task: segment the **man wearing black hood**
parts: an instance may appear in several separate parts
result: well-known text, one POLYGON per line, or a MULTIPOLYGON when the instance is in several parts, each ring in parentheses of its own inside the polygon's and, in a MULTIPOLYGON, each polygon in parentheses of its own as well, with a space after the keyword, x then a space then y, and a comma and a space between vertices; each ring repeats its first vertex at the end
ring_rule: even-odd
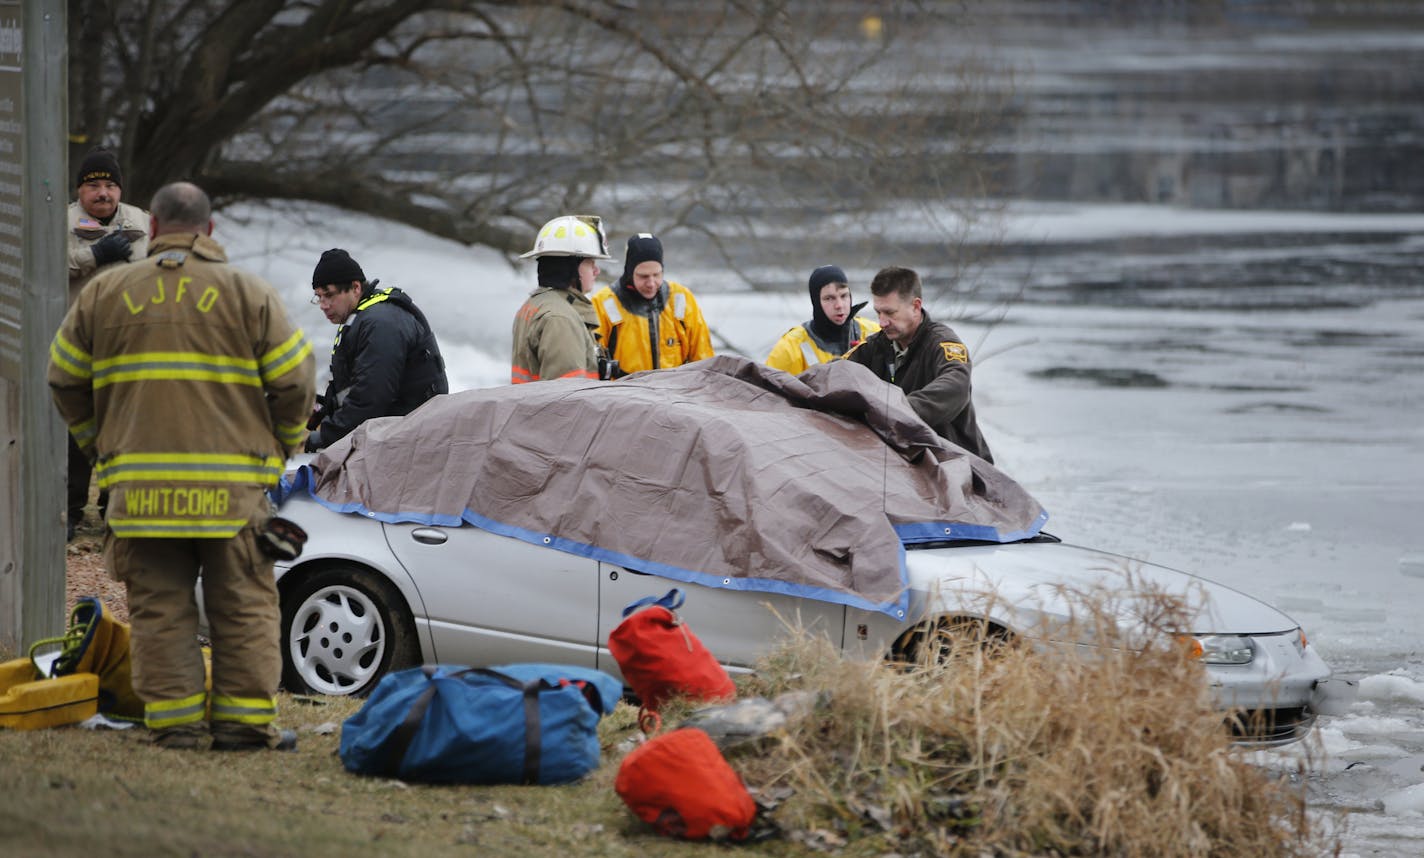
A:
POLYGON ((618 367, 617 375, 652 369, 669 368, 713 357, 710 331, 692 293, 680 283, 664 279, 662 244, 657 237, 646 232, 628 238, 623 274, 614 286, 601 289, 591 298, 599 319, 599 335, 618 367))
POLYGON ((406 415, 432 397, 449 391, 445 367, 435 336, 425 316, 403 291, 395 287, 377 288, 378 281, 368 281, 358 263, 344 249, 334 248, 323 253, 312 275, 313 301, 332 324, 339 325, 333 347, 330 382, 308 427, 311 431, 304 448, 310 452, 330 446, 370 418, 406 415))
POLYGON ((855 316, 866 303, 852 304, 851 294, 844 271, 835 265, 817 267, 810 275, 808 286, 814 318, 785 333, 771 351, 766 361, 767 366, 798 375, 810 366, 839 358, 880 328, 876 323, 855 316))

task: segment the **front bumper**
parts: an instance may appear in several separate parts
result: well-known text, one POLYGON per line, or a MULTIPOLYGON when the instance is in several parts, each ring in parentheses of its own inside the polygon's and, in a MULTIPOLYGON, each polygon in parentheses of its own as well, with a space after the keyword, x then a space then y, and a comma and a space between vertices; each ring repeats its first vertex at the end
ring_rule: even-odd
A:
POLYGON ((1330 679, 1330 669, 1311 646, 1300 647, 1298 631, 1280 634, 1248 636, 1255 652, 1251 663, 1242 665, 1205 664, 1218 707, 1230 713, 1228 720, 1235 740, 1243 744, 1262 745, 1286 744, 1301 739, 1313 725, 1318 714, 1332 714, 1339 701, 1349 696, 1345 689, 1335 687, 1340 681, 1330 679), (1329 706, 1332 711, 1326 712, 1321 706, 1329 706))

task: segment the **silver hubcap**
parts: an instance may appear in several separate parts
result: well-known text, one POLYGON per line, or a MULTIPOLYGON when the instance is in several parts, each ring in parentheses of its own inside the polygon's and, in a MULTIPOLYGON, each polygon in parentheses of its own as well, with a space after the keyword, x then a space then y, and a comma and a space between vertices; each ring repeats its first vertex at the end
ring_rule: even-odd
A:
POLYGON ((387 635, 384 618, 370 598, 355 588, 332 585, 313 593, 300 606, 293 617, 289 647, 292 662, 305 684, 315 692, 332 695, 349 695, 363 687, 377 671, 383 659, 387 635))

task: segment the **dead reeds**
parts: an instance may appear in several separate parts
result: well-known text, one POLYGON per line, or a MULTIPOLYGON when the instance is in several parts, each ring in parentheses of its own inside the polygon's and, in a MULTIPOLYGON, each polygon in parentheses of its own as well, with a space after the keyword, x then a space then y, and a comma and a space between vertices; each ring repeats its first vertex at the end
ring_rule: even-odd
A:
POLYGON ((732 753, 734 763, 762 797, 780 797, 771 815, 784 834, 813 846, 872 854, 1126 856, 1321 856, 1335 851, 1326 822, 1307 812, 1302 787, 1251 764, 1230 745, 1223 714, 1214 708, 1200 666, 1187 658, 1171 632, 1184 607, 1166 595, 1134 592, 1126 609, 1120 595, 1104 592, 1069 594, 1073 615, 1040 632, 1058 645, 1020 639, 1007 643, 964 632, 977 624, 942 626, 912 664, 844 661, 827 642, 803 636, 764 662, 749 690, 770 696, 791 690, 814 689, 822 701, 813 714, 762 742, 754 755, 732 753), (1127 609, 1140 620, 1130 637, 1119 630, 1127 609))

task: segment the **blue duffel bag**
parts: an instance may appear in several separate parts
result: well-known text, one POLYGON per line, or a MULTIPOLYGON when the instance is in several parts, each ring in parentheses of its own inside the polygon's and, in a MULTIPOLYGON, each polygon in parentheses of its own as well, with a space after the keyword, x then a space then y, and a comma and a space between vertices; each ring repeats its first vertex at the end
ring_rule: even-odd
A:
POLYGON ((616 706, 622 694, 622 683, 602 671, 555 664, 512 664, 489 669, 431 665, 394 672, 381 680, 361 709, 343 723, 339 752, 345 767, 352 772, 425 782, 486 784, 521 783, 555 784, 575 781, 599 765, 598 720, 616 706))

